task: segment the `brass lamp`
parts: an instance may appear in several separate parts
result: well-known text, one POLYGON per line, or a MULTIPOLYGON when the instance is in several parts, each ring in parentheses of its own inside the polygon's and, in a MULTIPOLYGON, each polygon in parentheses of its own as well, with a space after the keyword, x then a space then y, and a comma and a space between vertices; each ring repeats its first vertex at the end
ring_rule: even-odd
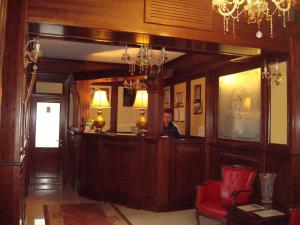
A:
POLYGON ((133 106, 133 108, 138 109, 140 109, 140 117, 138 121, 137 122, 137 126, 138 130, 142 132, 142 131, 146 130, 147 126, 147 120, 145 116, 145 109, 147 109, 148 105, 148 95, 147 90, 137 90, 135 100, 133 106))
POLYGON ((93 127, 97 129, 96 130, 97 132, 101 132, 103 127, 105 126, 105 121, 102 116, 102 109, 105 108, 110 108, 110 104, 109 104, 106 91, 102 90, 99 90, 95 91, 93 99, 90 107, 92 108, 96 108, 98 110, 97 112, 97 116, 93 123, 93 127))

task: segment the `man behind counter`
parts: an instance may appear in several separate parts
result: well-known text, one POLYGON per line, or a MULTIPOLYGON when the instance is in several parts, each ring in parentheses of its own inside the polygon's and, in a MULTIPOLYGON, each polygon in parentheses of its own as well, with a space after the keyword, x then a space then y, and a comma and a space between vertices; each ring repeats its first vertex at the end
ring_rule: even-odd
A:
POLYGON ((171 137, 178 138, 180 137, 178 130, 178 128, 173 124, 172 119, 172 110, 169 108, 168 108, 164 110, 163 121, 163 129, 164 127, 163 135, 171 137))

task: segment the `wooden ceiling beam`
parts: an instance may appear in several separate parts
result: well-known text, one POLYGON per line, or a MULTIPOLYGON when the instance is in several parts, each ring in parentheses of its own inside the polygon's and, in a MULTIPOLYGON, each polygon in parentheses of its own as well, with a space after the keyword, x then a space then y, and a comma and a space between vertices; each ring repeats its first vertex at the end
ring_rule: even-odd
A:
POLYGON ((128 69, 128 67, 125 68, 127 69, 121 68, 111 69, 92 71, 73 73, 74 80, 91 80, 105 78, 122 77, 126 77, 130 76, 128 69))

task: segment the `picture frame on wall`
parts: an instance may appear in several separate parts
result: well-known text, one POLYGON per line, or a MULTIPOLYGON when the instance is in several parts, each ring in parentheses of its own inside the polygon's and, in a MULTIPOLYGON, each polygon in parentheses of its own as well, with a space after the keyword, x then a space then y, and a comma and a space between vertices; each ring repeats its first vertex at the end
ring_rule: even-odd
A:
POLYGON ((194 115, 201 114, 203 113, 202 102, 200 102, 196 101, 198 102, 193 102, 193 113, 194 115))
POLYGON ((175 107, 184 107, 184 101, 183 92, 178 92, 177 94, 176 92, 175 99, 175 107))
POLYGON ((201 102, 201 85, 195 85, 194 88, 194 102, 201 102))
POLYGON ((169 105, 171 102, 171 88, 170 87, 166 87, 164 90, 164 104, 169 105))

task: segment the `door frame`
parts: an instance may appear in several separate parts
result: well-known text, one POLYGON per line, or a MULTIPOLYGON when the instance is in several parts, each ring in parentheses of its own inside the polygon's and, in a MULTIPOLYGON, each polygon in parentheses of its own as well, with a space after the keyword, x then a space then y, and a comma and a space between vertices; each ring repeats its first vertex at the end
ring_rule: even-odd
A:
POLYGON ((55 185, 59 184, 63 184, 66 178, 65 175, 65 166, 64 162, 66 159, 66 151, 67 145, 66 147, 67 127, 67 107, 65 95, 41 94, 33 94, 30 101, 30 136, 29 159, 29 169, 28 173, 29 179, 29 186, 32 186, 34 190, 37 189, 45 189, 42 187, 46 180, 47 181, 47 185, 46 189, 56 189, 55 185), (35 165, 34 161, 35 153, 35 133, 36 125, 35 127, 36 119, 36 106, 37 102, 57 102, 61 103, 60 112, 60 119, 63 121, 60 121, 60 138, 62 146, 58 151, 60 151, 59 156, 60 156, 59 161, 59 172, 58 177, 52 177, 32 178, 32 174, 34 174, 35 165))

